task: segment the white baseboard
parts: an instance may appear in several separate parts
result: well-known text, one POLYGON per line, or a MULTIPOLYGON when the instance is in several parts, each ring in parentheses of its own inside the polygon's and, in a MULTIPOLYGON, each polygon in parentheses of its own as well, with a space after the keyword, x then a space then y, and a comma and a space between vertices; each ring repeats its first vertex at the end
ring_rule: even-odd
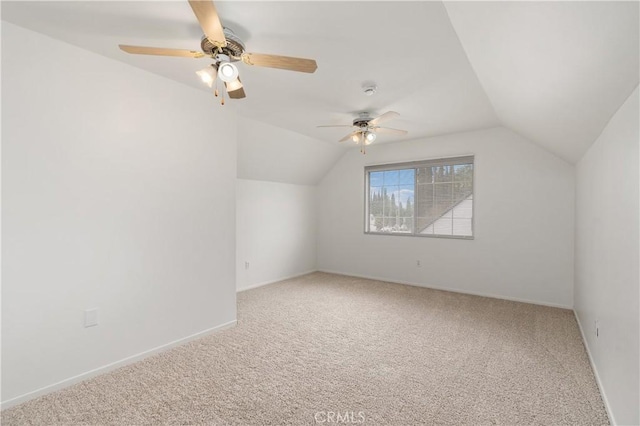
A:
POLYGON ((235 326, 237 321, 234 320, 215 327, 207 329, 183 338, 168 343, 106 365, 69 378, 13 398, 0 403, 1 409, 5 409, 49 393, 68 387, 72 385, 91 378, 130 364, 153 355, 167 350, 171 348, 222 330, 235 326))
POLYGON ((413 282, 384 278, 342 272, 323 269, 319 269, 318 272, 322 272, 353 277, 373 280, 406 285, 417 287, 450 292, 491 298, 511 301, 538 305, 564 309, 574 310, 572 306, 532 300, 507 296, 485 293, 445 287, 440 287, 413 282))
POLYGON ((578 314, 574 309, 574 315, 578 324, 579 328, 582 338, 592 369, 594 373, 599 390, 602 397, 609 420, 610 424, 613 426, 617 425, 607 397, 598 372, 597 368, 595 364, 590 350, 588 344, 584 330, 581 323, 578 314))
POLYGON ((238 292, 241 292, 252 289, 260 287, 278 282, 299 277, 310 274, 310 273, 317 272, 317 270, 311 270, 304 272, 284 277, 255 284, 250 285, 250 286, 235 290, 238 292))

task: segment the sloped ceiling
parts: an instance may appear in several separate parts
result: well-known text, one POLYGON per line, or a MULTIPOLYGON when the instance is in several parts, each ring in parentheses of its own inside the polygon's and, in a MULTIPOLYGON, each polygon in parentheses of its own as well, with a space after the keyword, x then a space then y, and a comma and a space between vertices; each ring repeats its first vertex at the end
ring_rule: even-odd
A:
POLYGON ((639 2, 447 2, 446 7, 452 22, 473 67, 501 122, 508 127, 570 162, 577 162, 596 139, 610 118, 639 84, 639 2))
POLYGON ((314 185, 318 183, 342 155, 346 152, 334 143, 319 140, 285 129, 251 119, 241 117, 238 121, 238 165, 237 176, 243 179, 262 180, 305 185, 314 185))
MULTIPOLYGON (((350 129, 316 128, 321 124, 349 124, 359 112, 367 111, 375 115, 394 109, 402 115, 387 125, 408 130, 407 137, 380 136, 375 143, 387 143, 503 125, 572 163, 580 158, 638 82, 638 2, 477 2, 283 1, 215 1, 224 26, 230 27, 244 40, 248 51, 315 58, 319 65, 316 73, 308 74, 238 65, 248 98, 227 103, 251 124, 239 131, 239 168, 241 177, 311 184, 327 171, 340 153, 354 145, 336 142, 350 129), (378 91, 373 97, 364 96, 361 85, 369 80, 377 83, 378 91), (268 154, 278 162, 260 162, 260 153, 268 154), (265 142, 267 134, 277 140, 265 142), (266 149, 271 143, 277 151, 266 149)), ((209 60, 128 55, 117 48, 119 44, 199 49, 201 31, 186 0, 174 1, 82 1, 2 2, 2 19, 204 91, 194 72, 208 65, 209 60)))
MULTIPOLYGON (((441 2, 272 1, 215 1, 223 24, 234 30, 244 41, 248 51, 315 58, 319 68, 313 75, 238 64, 247 95, 246 99, 234 101, 240 115, 338 145, 342 148, 350 146, 336 142, 346 133, 345 129, 316 128, 322 124, 350 124, 359 112, 368 111, 375 116, 393 109, 401 115, 388 126, 409 130, 407 137, 381 136, 376 143, 383 143, 494 126, 499 124, 492 107, 469 62, 441 2), (373 80, 378 86, 378 92, 370 98, 363 94, 362 83, 373 80)), ((199 81, 194 72, 208 65, 211 60, 130 55, 118 50, 118 44, 200 49, 201 31, 187 1, 86 1, 2 2, 2 19, 183 83, 200 90, 210 90, 199 81)))

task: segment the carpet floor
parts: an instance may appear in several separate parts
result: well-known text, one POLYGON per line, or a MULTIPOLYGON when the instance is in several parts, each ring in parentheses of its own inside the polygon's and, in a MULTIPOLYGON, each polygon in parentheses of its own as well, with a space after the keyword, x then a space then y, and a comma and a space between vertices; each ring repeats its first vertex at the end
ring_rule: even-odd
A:
POLYGON ((324 273, 317 273, 238 293, 238 325, 73 386, 2 411, 2 425, 105 424, 132 425, 161 424, 261 425, 350 423, 404 425, 491 425, 495 424, 598 425, 609 424, 573 313, 567 310, 433 290, 324 273))

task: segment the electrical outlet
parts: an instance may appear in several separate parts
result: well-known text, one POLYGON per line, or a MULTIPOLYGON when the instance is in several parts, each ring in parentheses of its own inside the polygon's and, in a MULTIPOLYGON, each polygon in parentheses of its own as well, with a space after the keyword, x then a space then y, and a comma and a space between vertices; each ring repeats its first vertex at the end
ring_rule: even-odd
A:
POLYGON ((98 324, 98 310, 99 309, 95 308, 93 309, 85 310, 84 313, 84 326, 85 328, 95 326, 99 325, 98 324))
POLYGON ((250 264, 249 261, 245 261, 245 270, 248 270, 250 268, 250 264))

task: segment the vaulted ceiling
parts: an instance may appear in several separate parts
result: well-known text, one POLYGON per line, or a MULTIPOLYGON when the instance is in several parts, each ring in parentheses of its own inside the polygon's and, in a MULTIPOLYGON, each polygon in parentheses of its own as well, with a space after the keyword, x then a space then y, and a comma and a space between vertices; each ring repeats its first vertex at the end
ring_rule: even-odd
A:
MULTIPOLYGON (((349 124, 358 112, 368 111, 375 115, 393 109, 402 115, 388 126, 409 130, 407 137, 379 137, 376 144, 504 125, 568 161, 576 163, 638 83, 639 65, 638 2, 322 2, 216 1, 223 25, 231 28, 244 40, 248 51, 315 58, 319 66, 315 75, 239 65, 248 98, 232 102, 240 115, 272 127, 303 135, 304 145, 323 144, 313 149, 326 152, 328 160, 336 157, 335 150, 349 146, 337 142, 349 129, 316 128, 320 124, 349 124), (369 98, 362 93, 362 83, 370 81, 377 83, 378 92, 369 98)), ((195 71, 209 64, 209 60, 128 55, 118 49, 118 43, 199 50, 201 31, 187 1, 102 2, 90 1, 2 2, 2 19, 202 90, 209 90, 196 78, 195 71)))
POLYGON ((501 123, 570 162, 576 162, 598 136, 611 117, 638 85, 639 69, 639 2, 452 2, 447 4, 447 10, 468 57, 501 123))

